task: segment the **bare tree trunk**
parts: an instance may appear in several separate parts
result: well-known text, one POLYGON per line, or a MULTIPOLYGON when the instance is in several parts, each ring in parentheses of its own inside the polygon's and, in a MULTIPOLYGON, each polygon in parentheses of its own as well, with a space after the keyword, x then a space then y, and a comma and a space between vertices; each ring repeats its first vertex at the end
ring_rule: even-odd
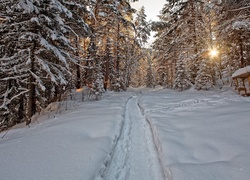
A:
POLYGON ((109 64, 109 59, 106 59, 106 69, 104 81, 104 88, 106 91, 108 87, 109 75, 109 67, 110 69, 109 64))
POLYGON ((116 44, 117 42, 116 47, 116 68, 118 79, 119 77, 119 69, 120 63, 119 50, 120 50, 119 47, 120 33, 120 25, 118 22, 117 35, 117 40, 116 44))
POLYGON ((19 103, 20 103, 18 110, 18 117, 20 121, 24 118, 24 98, 22 95, 19 103))
POLYGON ((240 31, 239 35, 239 39, 240 53, 240 59, 241 65, 240 63, 241 68, 243 68, 245 64, 244 65, 244 60, 243 47, 242 34, 240 31))
MULTIPOLYGON (((76 87, 77 89, 81 88, 81 76, 80 67, 80 63, 79 60, 77 65, 76 63, 76 87)), ((78 42, 79 44, 79 40, 76 36, 75 40, 75 44, 77 49, 76 52, 76 56, 79 57, 79 46, 78 42)))
MULTIPOLYGON (((31 118, 34 113, 35 115, 36 110, 36 106, 35 89, 34 78, 32 74, 30 74, 29 82, 28 86, 29 92, 28 91, 27 108, 27 112, 26 125, 29 125, 31 122, 31 118)), ((30 51, 30 56, 31 62, 30 71, 32 72, 36 71, 34 69, 34 56, 35 46, 35 42, 31 50, 30 51)))

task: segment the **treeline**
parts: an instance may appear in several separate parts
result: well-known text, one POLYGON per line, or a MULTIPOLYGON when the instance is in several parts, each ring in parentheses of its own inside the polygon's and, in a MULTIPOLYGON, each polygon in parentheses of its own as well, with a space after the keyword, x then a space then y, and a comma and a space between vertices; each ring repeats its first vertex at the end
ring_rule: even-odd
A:
POLYGON ((154 59, 157 69, 156 83, 181 91, 193 86, 198 90, 203 89, 207 90, 216 85, 222 86, 229 83, 232 73, 237 69, 250 64, 250 0, 212 0, 208 1, 184 0, 167 0, 167 1, 161 12, 160 21, 153 24, 153 29, 157 32, 156 39, 153 46, 155 55, 154 59))
POLYGON ((144 8, 134 17, 136 11, 132 8, 127 0, 52 0, 0 0, 0 116, 0 130, 8 127, 20 122, 26 121, 27 126, 31 121, 31 117, 52 102, 60 101, 65 94, 70 90, 80 88, 84 86, 90 86, 95 95, 100 95, 107 89, 118 91, 123 91, 132 83, 131 76, 139 66, 139 61, 142 56, 142 47, 146 42, 150 32, 145 17, 144 8))

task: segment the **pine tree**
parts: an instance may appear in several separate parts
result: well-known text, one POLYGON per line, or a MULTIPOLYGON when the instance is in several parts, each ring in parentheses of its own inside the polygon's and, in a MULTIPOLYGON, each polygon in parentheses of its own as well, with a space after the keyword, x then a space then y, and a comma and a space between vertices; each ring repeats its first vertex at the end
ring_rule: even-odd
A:
POLYGON ((110 38, 107 38, 106 43, 106 45, 103 62, 104 70, 104 89, 107 90, 110 86, 110 82, 111 76, 110 78, 111 70, 111 62, 113 62, 113 58, 111 46, 112 46, 110 38))
MULTIPOLYGON (((97 1, 93 1, 91 5, 91 10, 93 15, 91 21, 90 25, 93 29, 93 33, 97 36, 95 38, 96 40, 97 52, 100 57, 103 61, 107 61, 103 58, 106 56, 105 53, 106 44, 109 43, 111 46, 113 57, 109 62, 110 72, 109 70, 110 75, 108 77, 106 74, 105 78, 109 77, 108 81, 110 82, 110 90, 121 91, 126 89, 126 82, 125 78, 127 77, 125 70, 128 64, 125 58, 127 55, 127 43, 130 39, 127 32, 133 24, 130 20, 128 20, 130 16, 132 16, 133 11, 130 6, 128 2, 123 0, 116 1, 112 0, 112 1, 99 0, 97 1), (107 42, 108 36, 111 43, 107 42)), ((102 66, 104 69, 102 70, 103 74, 107 70, 102 66)), ((103 62, 100 64, 104 64, 103 62)))
POLYGON ((173 86, 173 88, 179 91, 183 91, 189 88, 190 88, 190 84, 191 84, 189 81, 185 71, 186 69, 186 67, 184 63, 185 57, 182 55, 180 55, 178 60, 176 64, 176 76, 173 86))
MULTIPOLYGON (((232 22, 231 20, 225 20, 225 13, 219 9, 221 8, 225 11, 226 2, 222 1, 218 4, 214 1, 207 1, 203 2, 190 0, 184 1, 176 0, 178 1, 168 1, 163 9, 160 17, 161 21, 159 22, 153 23, 153 29, 157 31, 156 40, 153 47, 159 52, 158 59, 160 70, 166 69, 166 72, 158 71, 163 75, 167 75, 161 79, 167 79, 168 84, 171 84, 173 79, 178 78, 178 71, 174 71, 175 63, 180 60, 176 59, 182 54, 186 54, 185 63, 185 73, 191 83, 194 84, 197 82, 196 77, 199 71, 199 68, 203 66, 202 62, 204 58, 207 59, 212 60, 209 54, 209 50, 218 48, 219 54, 215 61, 210 65, 213 70, 218 73, 212 73, 213 83, 224 78, 223 76, 225 69, 232 65, 232 61, 227 63, 224 60, 229 60, 228 55, 229 49, 228 44, 243 50, 241 54, 246 54, 241 45, 235 46, 235 39, 233 43, 228 43, 228 35, 230 35, 230 30, 232 22)), ((232 48, 230 52, 239 51, 232 48)), ((248 43, 244 43, 246 46, 248 43)))
POLYGON ((208 62, 208 60, 207 59, 203 59, 203 60, 199 68, 198 74, 195 80, 195 88, 198 90, 208 90, 212 88, 213 86, 213 79, 211 74, 212 70, 210 66, 212 65, 208 62))
MULTIPOLYGON (((17 108, 20 115, 23 114, 26 120, 26 124, 31 123, 31 116, 41 108, 45 107, 47 103, 60 99, 60 95, 64 92, 64 87, 68 84, 70 75, 70 64, 76 62, 75 53, 75 46, 71 43, 70 38, 78 33, 73 30, 74 28, 69 25, 75 20, 70 10, 64 6, 64 1, 31 0, 29 1, 4 1, 0 6, 1 14, 4 18, 3 22, 0 26, 0 31, 1 37, 0 41, 1 77, 1 82, 7 85, 1 86, 1 97, 3 100, 1 104, 1 111, 4 115, 6 124, 12 124, 18 121, 15 115, 17 108), (20 102, 21 106, 15 107, 16 102, 20 102)), ((82 21, 80 27, 87 28, 82 21)))
POLYGON ((104 81, 103 83, 104 78, 102 70, 102 65, 100 59, 97 55, 96 51, 97 49, 94 43, 95 43, 95 40, 92 40, 91 42, 90 49, 91 47, 90 53, 91 51, 91 56, 93 63, 92 78, 93 76, 92 84, 92 88, 91 88, 94 93, 95 97, 95 100, 99 100, 101 98, 102 94, 105 90, 104 89, 104 81))
POLYGON ((146 21, 146 17, 147 17, 145 13, 145 9, 144 6, 138 11, 135 22, 136 32, 136 36, 138 43, 142 46, 143 46, 147 43, 147 39, 148 40, 150 35, 150 31, 151 31, 149 23, 146 21))
POLYGON ((249 9, 249 1, 245 0, 242 1, 228 0, 226 1, 222 1, 222 3, 216 6, 218 10, 218 14, 220 14, 219 19, 218 32, 220 33, 220 37, 219 41, 220 41, 225 50, 224 54, 227 58, 223 59, 228 66, 227 70, 229 75, 229 76, 237 69, 245 66, 250 64, 249 57, 250 57, 248 49, 250 48, 249 43, 249 35, 250 23, 249 14, 250 16, 249 9))
POLYGON ((68 9, 69 9, 72 14, 72 18, 68 19, 67 20, 66 24, 69 24, 71 29, 71 34, 69 37, 70 43, 71 41, 72 46, 74 46, 74 54, 75 60, 74 62, 70 64, 71 74, 73 75, 72 78, 71 83, 74 83, 73 87, 70 88, 74 88, 74 85, 77 89, 79 88, 83 85, 82 74, 81 74, 83 70, 82 69, 81 65, 84 59, 83 57, 84 51, 84 47, 81 46, 81 44, 84 40, 85 39, 90 36, 91 33, 88 24, 85 22, 89 19, 90 13, 87 9, 88 2, 83 0, 72 0, 70 1, 61 1, 62 4, 68 9))
POLYGON ((131 47, 127 49, 129 53, 130 51, 130 67, 134 67, 132 68, 127 68, 131 71, 129 72, 130 76, 130 81, 133 85, 138 87, 139 86, 146 85, 149 81, 145 80, 145 78, 149 78, 151 82, 152 81, 153 81, 151 64, 150 59, 151 61, 151 55, 149 55, 149 50, 145 47, 150 35, 151 30, 150 25, 146 20, 145 8, 143 7, 136 13, 135 24, 135 40, 134 38, 132 45, 130 42, 131 47))

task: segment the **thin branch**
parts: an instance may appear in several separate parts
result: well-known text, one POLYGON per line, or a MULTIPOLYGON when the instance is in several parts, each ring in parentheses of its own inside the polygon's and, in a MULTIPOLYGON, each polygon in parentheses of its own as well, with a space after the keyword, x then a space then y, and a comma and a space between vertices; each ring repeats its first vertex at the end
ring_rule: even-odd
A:
POLYGON ((242 10, 250 8, 250 6, 245 6, 247 7, 238 8, 238 9, 229 10, 227 11, 233 12, 242 10))

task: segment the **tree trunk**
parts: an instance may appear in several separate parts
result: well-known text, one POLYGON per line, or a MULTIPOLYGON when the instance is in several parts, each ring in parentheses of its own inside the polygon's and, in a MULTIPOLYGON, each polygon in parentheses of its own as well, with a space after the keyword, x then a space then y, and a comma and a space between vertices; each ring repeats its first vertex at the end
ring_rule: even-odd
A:
POLYGON ((76 87, 77 89, 81 88, 81 79, 80 66, 78 63, 76 66, 76 72, 77 70, 76 75, 77 76, 76 79, 77 77, 76 82, 76 87))
MULTIPOLYGON (((79 60, 77 65, 76 63, 76 87, 77 89, 81 88, 81 76, 80 67, 80 63, 79 60)), ((77 49, 76 52, 76 56, 79 57, 79 43, 78 45, 79 41, 76 36, 75 40, 75 44, 77 49)))
MULTIPOLYGON (((35 91, 34 79, 32 75, 30 75, 28 87, 29 91, 28 96, 27 113, 26 125, 29 125, 31 122, 31 118, 32 116, 35 112, 36 107, 34 106, 36 106, 35 91)), ((33 69, 34 63, 32 59, 31 66, 31 72, 33 69)))
MULTIPOLYGON (((34 82, 35 80, 32 74, 30 74, 29 82, 28 86, 29 92, 28 91, 27 108, 27 112, 26 125, 29 125, 31 122, 31 118, 36 112, 36 105, 35 90, 35 86, 34 82)), ((35 58, 34 56, 35 52, 35 48, 36 46, 35 41, 30 51, 30 60, 31 58, 30 70, 31 72, 35 72, 34 66, 35 58)))
POLYGON ((118 21, 117 35, 117 40, 116 44, 117 42, 116 47, 116 70, 118 78, 119 78, 119 70, 120 62, 119 51, 119 47, 120 33, 120 25, 118 21))
POLYGON ((109 60, 107 57, 106 62, 106 69, 104 81, 104 88, 106 91, 108 87, 109 77, 109 67, 110 69, 109 64, 109 60))
POLYGON ((240 58, 241 66, 240 64, 241 68, 243 68, 245 64, 244 63, 243 47, 242 35, 243 34, 239 33, 239 39, 240 53, 240 58))
POLYGON ((24 117, 24 97, 22 96, 19 103, 20 103, 20 105, 18 109, 18 117, 21 122, 24 117))

